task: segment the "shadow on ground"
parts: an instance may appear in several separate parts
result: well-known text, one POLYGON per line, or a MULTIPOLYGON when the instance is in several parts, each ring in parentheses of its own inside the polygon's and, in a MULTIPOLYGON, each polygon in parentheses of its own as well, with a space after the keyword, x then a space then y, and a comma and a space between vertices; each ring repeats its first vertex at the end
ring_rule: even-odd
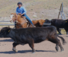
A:
POLYGON ((11 39, 7 39, 3 40, 0 40, 0 42, 13 42, 13 40, 11 39))
MULTIPOLYGON (((57 51, 49 50, 37 50, 34 52, 54 52, 55 53, 57 51)), ((17 54, 13 51, 6 51, 4 52, 0 52, 0 54, 4 53, 5 54, 17 54)), ((16 52, 19 53, 27 53, 31 52, 32 54, 32 51, 30 50, 24 50, 16 52)))

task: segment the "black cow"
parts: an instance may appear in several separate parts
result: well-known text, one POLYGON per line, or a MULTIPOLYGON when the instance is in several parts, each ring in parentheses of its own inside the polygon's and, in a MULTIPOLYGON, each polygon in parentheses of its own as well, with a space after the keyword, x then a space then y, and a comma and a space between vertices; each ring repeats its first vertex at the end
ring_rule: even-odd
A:
POLYGON ((15 47, 20 44, 27 44, 27 42, 32 49, 32 52, 34 52, 34 43, 39 43, 46 40, 50 41, 56 44, 56 49, 58 52, 58 45, 60 48, 62 52, 64 50, 58 38, 57 37, 61 38, 64 44, 65 42, 64 38, 61 37, 57 35, 56 28, 52 26, 51 26, 49 27, 43 28, 45 27, 41 28, 28 28, 16 29, 12 29, 8 27, 5 27, 1 29, 0 33, 0 37, 6 37, 4 38, 9 37, 14 40, 13 47, 13 51, 17 52, 15 47))
POLYGON ((54 19, 50 20, 46 19, 45 22, 46 23, 51 23, 51 25, 43 25, 43 26, 47 27, 45 26, 49 26, 53 25, 51 26, 55 26, 57 29, 57 30, 61 36, 61 32, 60 28, 64 28, 67 34, 68 34, 68 19, 66 20, 58 19, 54 19))

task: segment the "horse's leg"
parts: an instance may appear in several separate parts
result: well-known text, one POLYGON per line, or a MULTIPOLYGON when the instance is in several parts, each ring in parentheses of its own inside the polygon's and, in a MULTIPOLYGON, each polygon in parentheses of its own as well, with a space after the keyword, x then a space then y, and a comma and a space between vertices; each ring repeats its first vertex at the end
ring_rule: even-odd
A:
POLYGON ((16 24, 16 20, 14 23, 14 27, 16 28, 17 27, 16 24))
POLYGON ((61 31, 58 27, 57 30, 58 31, 60 35, 62 35, 61 32, 61 31))
POLYGON ((19 43, 15 43, 14 41, 13 46, 13 51, 15 52, 19 52, 16 50, 16 46, 20 44, 19 43))
POLYGON ((57 52, 59 50, 58 47, 59 46, 62 52, 64 50, 61 44, 59 39, 55 38, 49 38, 48 40, 56 44, 56 47, 55 48, 57 52))

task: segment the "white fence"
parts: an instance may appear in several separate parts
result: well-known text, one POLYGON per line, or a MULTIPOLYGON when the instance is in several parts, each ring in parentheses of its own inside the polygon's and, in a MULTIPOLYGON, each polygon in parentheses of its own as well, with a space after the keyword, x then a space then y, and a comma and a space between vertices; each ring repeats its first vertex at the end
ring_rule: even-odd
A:
POLYGON ((10 23, 10 21, 0 21, 0 26, 14 26, 14 23, 10 23))

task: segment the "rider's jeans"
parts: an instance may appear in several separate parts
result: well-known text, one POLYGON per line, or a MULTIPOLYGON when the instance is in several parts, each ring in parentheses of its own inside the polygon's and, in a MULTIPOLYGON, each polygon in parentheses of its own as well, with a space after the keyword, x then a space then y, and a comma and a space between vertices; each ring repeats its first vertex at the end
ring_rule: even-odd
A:
POLYGON ((30 18, 25 14, 22 16, 25 16, 28 21, 33 25, 33 24, 30 18))

